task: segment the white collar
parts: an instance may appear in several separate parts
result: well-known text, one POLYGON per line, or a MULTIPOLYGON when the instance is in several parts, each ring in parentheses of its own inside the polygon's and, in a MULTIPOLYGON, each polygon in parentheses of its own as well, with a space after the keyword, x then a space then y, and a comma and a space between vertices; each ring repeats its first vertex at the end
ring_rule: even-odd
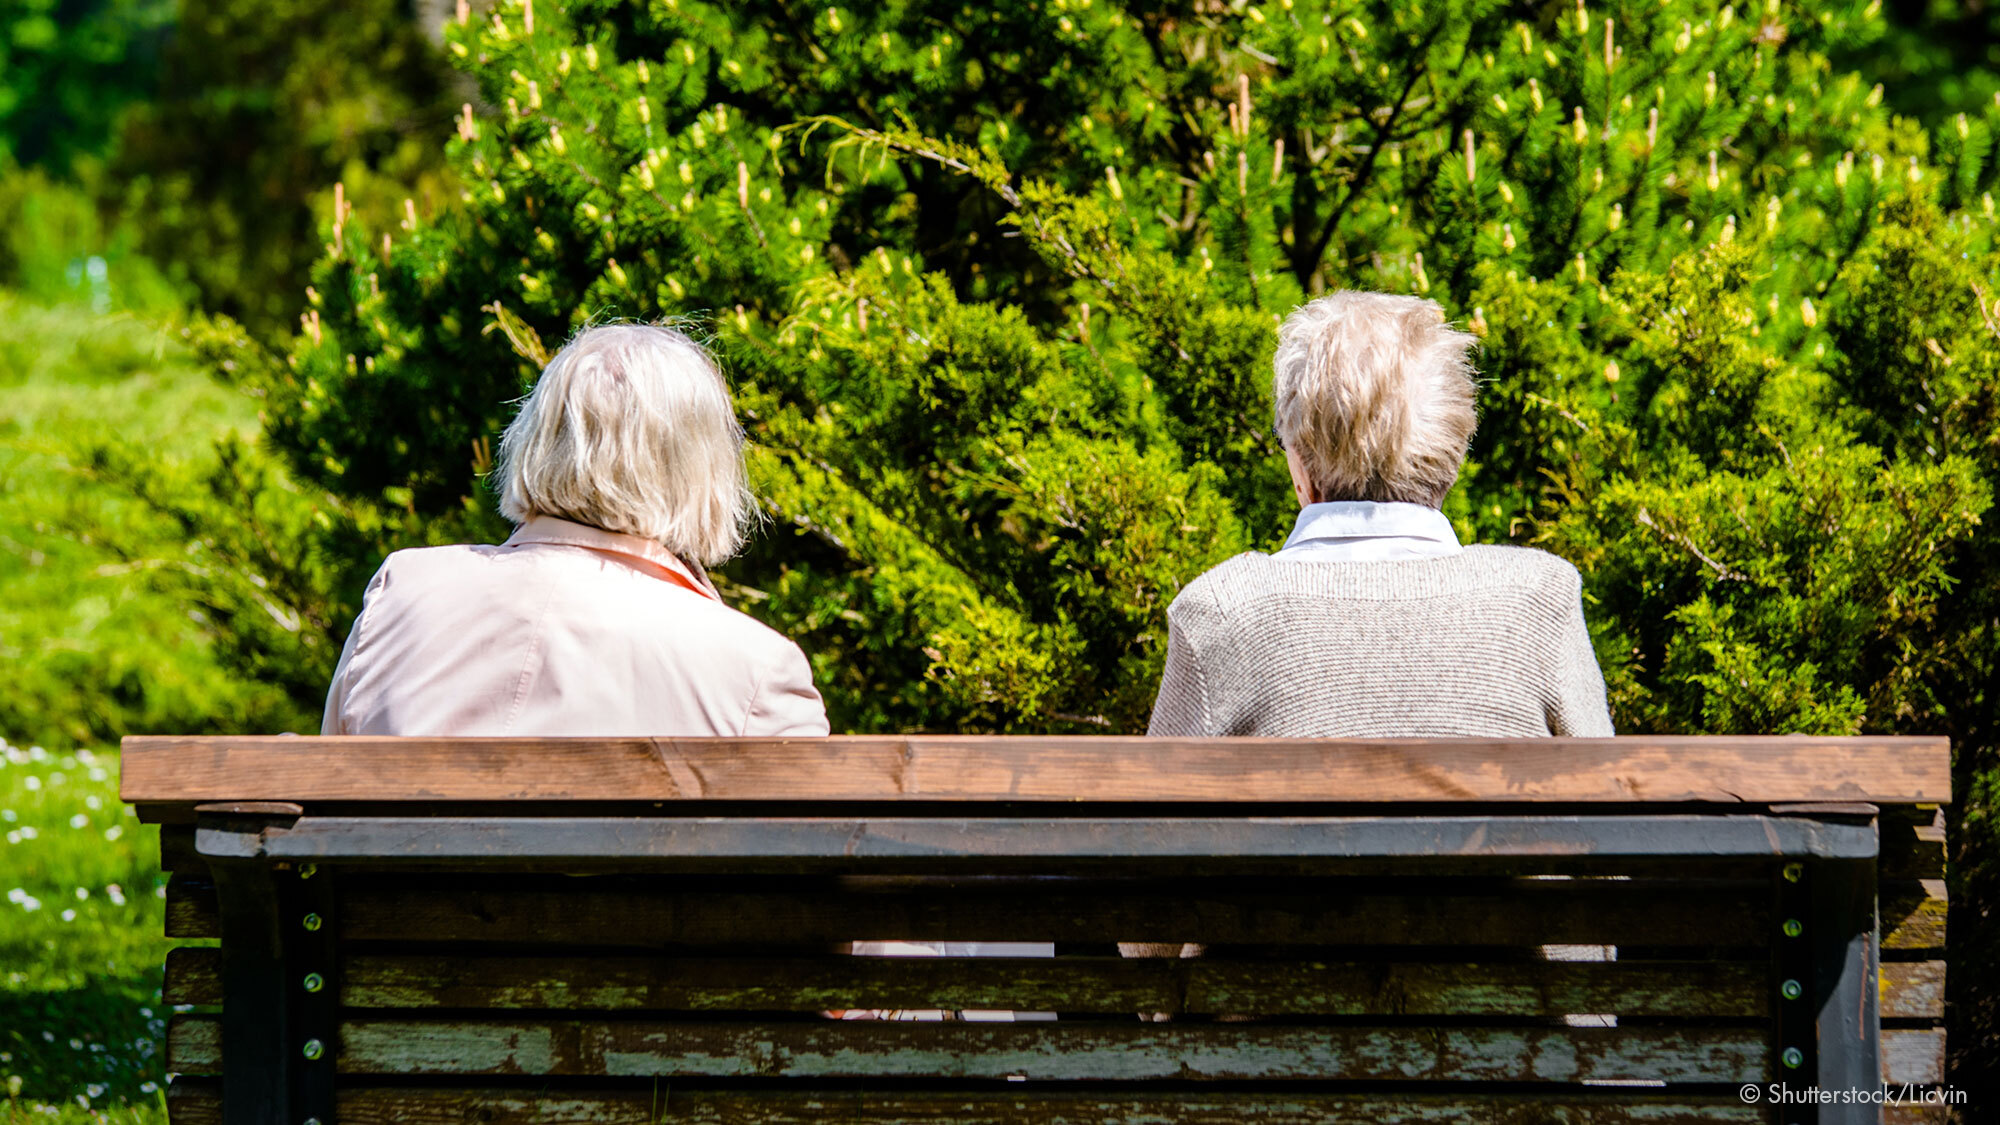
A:
POLYGON ((1301 510, 1292 533, 1284 547, 1273 557, 1317 561, 1393 561, 1454 555, 1463 550, 1448 519, 1439 510, 1420 504, 1393 502, 1337 501, 1311 504, 1301 510))

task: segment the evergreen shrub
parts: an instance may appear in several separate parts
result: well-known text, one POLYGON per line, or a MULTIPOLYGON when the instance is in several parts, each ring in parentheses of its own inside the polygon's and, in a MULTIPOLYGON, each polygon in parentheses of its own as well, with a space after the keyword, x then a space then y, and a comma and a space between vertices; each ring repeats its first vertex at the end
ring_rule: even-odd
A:
MULTIPOLYGON (((334 207, 293 350, 275 359, 219 324, 203 346, 265 398, 267 444, 319 498, 308 552, 327 566, 299 616, 341 631, 384 549, 502 532, 481 479, 500 427, 550 351, 590 319, 687 317, 704 328, 734 381, 768 523, 752 550, 720 575, 728 598, 801 642, 829 699, 835 730, 1142 731, 1176 589, 1225 556, 1282 542, 1291 502, 1267 404, 1274 322, 1310 295, 1345 286, 1427 294, 1481 338, 1482 426, 1446 511, 1465 540, 1538 544, 1577 563, 1621 731, 1948 733, 1956 746, 1954 1040, 1967 1068, 2000 1054, 1992 937, 1970 912, 1996 901, 1993 816, 1999 547, 1988 512, 2000 467, 2000 340, 1991 149, 2000 106, 1921 123, 1890 114, 1881 88, 1833 67, 1888 35, 1875 3, 1327 3, 1311 0, 1159 7, 1115 0, 865 5, 512 0, 448 27, 448 51, 480 87, 447 143, 459 197, 372 223, 334 207)), ((300 650, 322 683, 339 636, 300 650)))

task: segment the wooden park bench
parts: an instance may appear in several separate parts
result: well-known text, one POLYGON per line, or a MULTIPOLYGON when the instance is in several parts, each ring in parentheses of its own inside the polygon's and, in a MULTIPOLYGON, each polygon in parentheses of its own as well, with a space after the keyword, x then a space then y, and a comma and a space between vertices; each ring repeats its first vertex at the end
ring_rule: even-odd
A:
MULTIPOLYGON (((191 941, 168 954, 168 1104, 174 1125, 954 1123, 1858 1122, 1884 1119, 1881 1104, 1798 1104, 1811 1088, 1922 1095, 1942 1082, 1944 942, 1940 803, 1949 800, 1948 748, 1942 739, 1801 737, 1338 741, 925 737, 804 740, 232 738, 127 738, 122 794, 162 828, 169 937, 191 941), (1054 942, 1055 957, 846 956, 855 940, 1054 942), (837 1020, 829 1011, 1054 1011, 1040 1022, 837 1020), (1119 958, 1118 942, 1206 943, 1199 958, 1119 958)), ((1887 1120, 1943 1120, 1938 1111, 1902 1107, 1887 1120)))

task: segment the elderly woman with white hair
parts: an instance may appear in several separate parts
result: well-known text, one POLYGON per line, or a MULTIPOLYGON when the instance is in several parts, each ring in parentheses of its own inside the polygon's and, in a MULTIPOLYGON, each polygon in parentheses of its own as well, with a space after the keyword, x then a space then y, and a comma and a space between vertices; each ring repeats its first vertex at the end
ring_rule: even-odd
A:
POLYGON ((829 724, 806 658, 791 640, 724 604, 704 571, 737 551, 751 516, 739 425, 724 380, 705 349, 678 330, 626 323, 585 329, 551 360, 503 436, 499 461, 500 511, 518 527, 506 543, 402 550, 391 554, 370 583, 329 689, 323 725, 325 734, 424 735, 825 735, 829 724))
POLYGON ((1296 310, 1280 327, 1274 366, 1275 430, 1286 453, 1300 512, 1288 542, 1274 554, 1246 553, 1224 562, 1186 586, 1170 607, 1167 661, 1149 728, 1153 735, 1335 737, 1612 735, 1604 685, 1585 624, 1578 571, 1558 557, 1526 547, 1461 545, 1440 507, 1454 483, 1476 425, 1471 336, 1449 327, 1437 303, 1409 296, 1343 291, 1319 298, 1296 310))

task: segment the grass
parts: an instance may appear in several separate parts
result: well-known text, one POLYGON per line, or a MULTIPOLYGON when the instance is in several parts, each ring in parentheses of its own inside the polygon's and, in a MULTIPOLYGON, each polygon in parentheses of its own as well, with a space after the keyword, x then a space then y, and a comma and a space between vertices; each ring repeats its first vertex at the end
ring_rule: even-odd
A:
POLYGON ((103 745, 125 730, 188 730, 221 716, 268 715, 281 698, 277 688, 251 683, 219 665, 197 615, 152 587, 148 576, 163 568, 191 565, 181 534, 128 497, 78 476, 72 464, 81 446, 114 438, 130 442, 161 463, 190 463, 209 456, 217 437, 255 433, 255 401, 194 365, 169 326, 122 313, 96 314, 80 302, 48 304, 0 290, 0 494, 8 498, 0 508, 0 662, 9 682, 0 695, 0 730, 60 746, 103 745))
POLYGON ((249 684, 217 662, 199 619, 145 581, 152 569, 177 565, 186 549, 175 532, 129 498, 78 476, 71 464, 80 446, 114 437, 132 442, 162 462, 199 460, 223 434, 255 432, 254 402, 195 367, 168 326, 125 313, 98 314, 81 302, 42 302, 0 289, 0 528, 0 732, 30 732, 52 749, 0 741, 0 1122, 110 1122, 131 1125, 164 1123, 162 971, 164 882, 158 872, 157 830, 143 827, 117 798, 117 754, 64 748, 106 744, 124 730, 181 730, 266 707, 272 689, 249 684))
POLYGON ((168 1014, 161 1003, 165 879, 159 874, 157 829, 142 825, 117 798, 117 755, 83 750, 62 754, 0 742, 0 925, 0 1095, 0 1122, 163 1122, 163 1042, 168 1014))

